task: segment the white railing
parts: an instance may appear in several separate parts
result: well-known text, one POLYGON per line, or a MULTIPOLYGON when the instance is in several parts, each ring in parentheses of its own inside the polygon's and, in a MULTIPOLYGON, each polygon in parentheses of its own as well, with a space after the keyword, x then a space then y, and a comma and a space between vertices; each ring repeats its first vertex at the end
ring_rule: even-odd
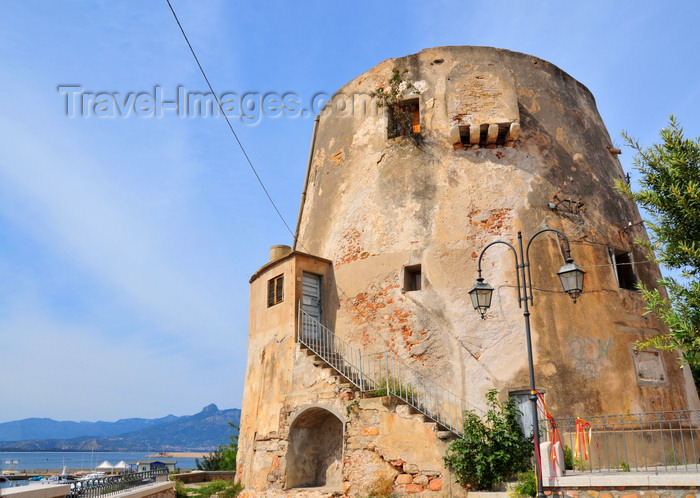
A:
POLYGON ((377 396, 391 395, 400 399, 444 428, 461 437, 463 433, 464 411, 474 409, 467 402, 393 357, 387 352, 363 355, 361 351, 351 346, 299 307, 297 340, 349 381, 363 393, 373 393, 377 396))

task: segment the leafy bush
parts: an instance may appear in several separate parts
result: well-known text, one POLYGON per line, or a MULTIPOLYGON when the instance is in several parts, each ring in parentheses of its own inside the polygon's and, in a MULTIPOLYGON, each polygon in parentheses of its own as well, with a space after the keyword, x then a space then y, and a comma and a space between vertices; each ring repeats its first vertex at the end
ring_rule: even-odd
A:
POLYGON ((176 498, 187 498, 188 496, 188 490, 181 481, 177 481, 176 480, 175 485, 176 498))
POLYGON ((406 69, 402 71, 394 67, 391 77, 386 85, 379 86, 376 90, 370 93, 370 97, 378 99, 378 106, 386 109, 389 115, 388 138, 395 138, 401 136, 408 136, 412 135, 412 110, 411 106, 403 97, 404 92, 409 91, 414 94, 420 94, 420 91, 416 88, 411 80, 402 78, 409 71, 406 69))
POLYGON ((564 446, 564 451, 565 469, 568 470, 573 470, 574 468, 574 462, 572 449, 567 445, 564 446))
POLYGON ((524 436, 517 422, 519 412, 513 399, 509 398, 506 402, 501 403, 496 399, 497 391, 493 389, 487 392, 486 397, 489 408, 484 421, 471 410, 465 411, 464 432, 464 439, 458 439, 451 444, 444 459, 447 466, 452 469, 461 485, 480 490, 490 488, 491 484, 503 482, 521 472, 529 470, 534 449, 532 439, 524 436))
POLYGON ((529 471, 518 474, 518 481, 513 487, 513 491, 516 497, 524 497, 529 496, 534 497, 537 493, 537 484, 536 477, 534 471, 529 471))

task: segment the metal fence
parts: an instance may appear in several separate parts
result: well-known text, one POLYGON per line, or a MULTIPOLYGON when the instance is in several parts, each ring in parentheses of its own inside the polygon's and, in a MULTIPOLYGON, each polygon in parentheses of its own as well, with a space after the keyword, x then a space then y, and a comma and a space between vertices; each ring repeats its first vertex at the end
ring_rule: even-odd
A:
POLYGON ((162 468, 144 472, 132 473, 115 476, 108 476, 96 478, 80 480, 71 483, 71 493, 65 498, 92 498, 117 494, 136 487, 154 483, 158 477, 164 476, 168 476, 169 472, 167 468, 162 468))
POLYGON ((298 341, 327 363, 362 392, 367 393, 374 393, 378 396, 392 395, 402 400, 444 428, 461 437, 463 433, 464 411, 474 409, 468 403, 435 382, 423 376, 387 353, 369 354, 363 355, 359 349, 354 348, 300 308, 298 323, 298 341))
MULTIPOLYGON (((700 472, 700 410, 657 412, 619 415, 593 416, 584 420, 573 418, 557 419, 554 423, 561 436, 562 443, 571 449, 574 471, 591 472, 614 471, 649 471, 658 473, 668 471, 700 472)), ((542 433, 551 435, 553 427, 551 422, 542 421, 542 433)))

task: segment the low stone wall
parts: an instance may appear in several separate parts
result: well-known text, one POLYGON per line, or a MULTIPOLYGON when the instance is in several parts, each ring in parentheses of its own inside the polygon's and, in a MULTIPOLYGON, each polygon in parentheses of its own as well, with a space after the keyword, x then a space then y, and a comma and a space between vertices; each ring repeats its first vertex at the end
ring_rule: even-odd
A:
MULTIPOLYGON (((64 498, 71 492, 69 484, 31 484, 31 485, 2 489, 1 494, 3 498, 64 498)), ((121 498, 174 498, 176 495, 174 482, 165 482, 158 482, 134 488, 115 495, 121 498)))
POLYGON ((236 471, 194 471, 192 472, 171 475, 171 479, 186 484, 205 482, 209 482, 217 480, 235 481, 236 471))
POLYGON ((691 488, 678 488, 674 487, 660 488, 629 489, 625 487, 620 487, 615 489, 597 488, 599 489, 560 489, 555 491, 545 490, 545 495, 555 498, 696 498, 700 497, 697 487, 691 488))
POLYGON ((1 490, 0 493, 3 497, 20 498, 53 498, 64 497, 70 493, 70 485, 53 485, 31 484, 30 485, 7 488, 1 490))
POLYGON ((545 494, 553 498, 700 498, 700 473, 694 472, 666 472, 657 474, 642 472, 623 473, 570 475, 551 479, 554 486, 545 486, 545 494))
POLYGON ((175 498, 176 494, 175 487, 175 483, 169 481, 167 482, 159 482, 135 488, 113 496, 121 498, 175 498))

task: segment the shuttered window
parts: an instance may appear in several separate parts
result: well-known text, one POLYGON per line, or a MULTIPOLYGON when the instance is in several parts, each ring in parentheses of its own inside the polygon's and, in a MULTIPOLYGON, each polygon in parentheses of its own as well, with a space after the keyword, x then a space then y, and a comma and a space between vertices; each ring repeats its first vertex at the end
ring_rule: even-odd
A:
POLYGON ((284 278, 283 274, 277 276, 273 278, 268 281, 268 296, 267 303, 268 307, 275 305, 282 302, 284 298, 284 278))

